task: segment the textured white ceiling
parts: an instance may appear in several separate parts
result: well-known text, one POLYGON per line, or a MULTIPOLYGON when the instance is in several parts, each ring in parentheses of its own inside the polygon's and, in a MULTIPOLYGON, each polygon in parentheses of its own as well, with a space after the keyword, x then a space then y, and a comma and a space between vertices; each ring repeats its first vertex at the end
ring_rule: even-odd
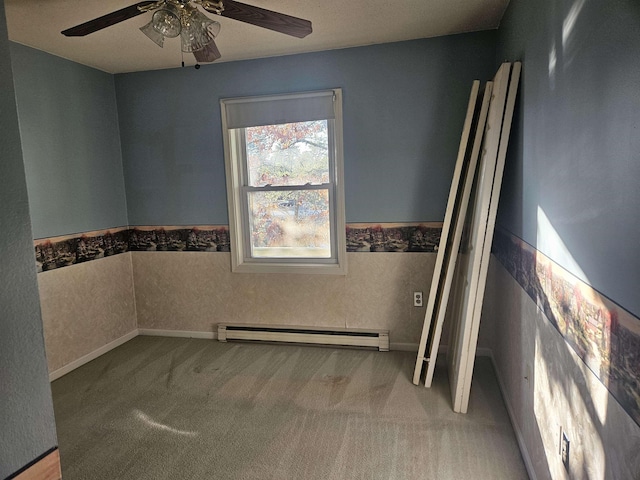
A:
MULTIPOLYGON (((313 23, 313 33, 302 40, 223 17, 216 18, 223 26, 216 42, 222 54, 221 62, 341 48, 406 40, 497 28, 509 0, 248 0, 242 2, 309 20, 313 23)), ((150 12, 84 37, 64 37, 60 31, 135 3, 138 0, 5 0, 9 39, 110 73, 116 73, 180 67, 181 56, 179 39, 167 39, 164 48, 160 48, 137 29, 150 21, 150 12)), ((185 64, 190 65, 195 63, 193 56, 185 54, 185 64)))

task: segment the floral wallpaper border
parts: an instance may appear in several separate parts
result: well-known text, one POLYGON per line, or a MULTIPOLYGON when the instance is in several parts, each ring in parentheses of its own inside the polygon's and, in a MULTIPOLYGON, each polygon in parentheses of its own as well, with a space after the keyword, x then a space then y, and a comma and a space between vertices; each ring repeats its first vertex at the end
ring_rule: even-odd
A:
MULTIPOLYGON (((149 226, 121 227, 112 229, 86 232, 80 234, 39 239, 34 241, 38 273, 131 251, 181 251, 226 252, 230 250, 228 225, 201 226, 149 226)), ((436 252, 443 223, 429 222, 427 223, 368 223, 348 224, 346 228, 347 252, 436 252)))
POLYGON ((496 229, 492 249, 494 255, 542 311, 568 344, 598 378, 635 422, 640 426, 640 319, 597 291, 592 287, 576 277, 515 235, 501 229, 496 229))

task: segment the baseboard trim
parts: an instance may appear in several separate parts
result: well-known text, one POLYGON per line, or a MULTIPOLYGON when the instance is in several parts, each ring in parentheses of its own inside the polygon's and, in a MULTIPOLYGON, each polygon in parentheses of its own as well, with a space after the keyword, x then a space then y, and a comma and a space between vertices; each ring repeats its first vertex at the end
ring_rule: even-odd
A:
MULTIPOLYGON (((188 338, 211 339, 217 339, 217 332, 188 331, 156 329, 144 329, 138 329, 139 335, 148 336, 158 336, 169 337, 188 338)), ((392 342, 390 344, 390 350, 401 351, 412 351, 417 352, 418 348, 418 343, 392 342)))
POLYGON ((81 366, 95 359, 113 349, 125 343, 134 338, 138 335, 138 329, 136 329, 123 336, 79 358, 56 370, 49 373, 49 380, 53 381, 63 376, 81 366))
MULTIPOLYGON (((50 373, 49 376, 50 381, 54 381, 68 373, 134 338, 139 335, 144 336, 153 336, 183 338, 210 339, 217 339, 217 332, 173 330, 163 329, 152 329, 138 328, 119 338, 50 373)), ((404 342, 390 342, 389 347, 391 351, 399 351, 418 352, 418 343, 404 342)), ((476 356, 485 356, 492 357, 491 349, 487 348, 478 348, 476 352, 476 356)), ((446 354, 448 347, 440 344, 438 354, 446 354)))
POLYGON ((170 337, 185 338, 208 339, 217 339, 217 332, 195 331, 170 330, 156 329, 143 329, 138 329, 138 334, 144 336, 155 336, 170 337))
POLYGON ((499 372, 493 353, 491 349, 486 349, 488 352, 488 356, 491 360, 502 397, 515 434, 522 457, 530 480, 538 480, 528 451, 524 439, 524 437, 516 421, 515 414, 508 397, 505 395, 506 389, 499 372))

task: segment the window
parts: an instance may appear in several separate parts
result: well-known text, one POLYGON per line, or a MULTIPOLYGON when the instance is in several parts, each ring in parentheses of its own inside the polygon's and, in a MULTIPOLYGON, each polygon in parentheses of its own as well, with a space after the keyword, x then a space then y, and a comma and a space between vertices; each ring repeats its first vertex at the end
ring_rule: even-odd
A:
POLYGON ((342 150, 341 89, 325 91, 273 96, 227 99, 221 101, 231 241, 232 267, 233 272, 285 272, 346 274, 346 254, 342 150))

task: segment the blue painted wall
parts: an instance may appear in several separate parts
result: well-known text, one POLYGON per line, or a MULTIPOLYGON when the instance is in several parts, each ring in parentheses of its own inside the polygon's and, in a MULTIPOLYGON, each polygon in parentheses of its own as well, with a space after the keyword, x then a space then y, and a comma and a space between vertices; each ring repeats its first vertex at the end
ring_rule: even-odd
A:
POLYGON ((34 237, 41 238, 128 225, 114 83, 112 75, 39 51, 12 42, 11 47, 16 94, 34 237))
POLYGON ((639 209, 640 205, 640 65, 640 3, 634 0, 596 1, 572 0, 543 0, 536 2, 512 0, 499 30, 498 60, 523 60, 523 77, 499 211, 499 224, 548 254, 549 232, 541 229, 538 219, 539 209, 544 213, 574 261, 557 254, 549 255, 557 262, 636 315, 640 315, 640 256, 638 252, 640 233, 639 209))
POLYGON ((8 477, 56 445, 56 435, 50 386, 48 378, 38 292, 25 176, 18 123, 4 10, 4 2, 0 1, 0 206, 0 348, 0 479, 8 477))
POLYGON ((228 224, 219 102, 220 98, 313 90, 336 87, 343 87, 346 214, 348 222, 442 221, 471 84, 474 79, 489 79, 494 73, 495 31, 273 58, 206 65, 199 70, 189 68, 116 75, 116 84, 129 219, 131 225, 228 224))

